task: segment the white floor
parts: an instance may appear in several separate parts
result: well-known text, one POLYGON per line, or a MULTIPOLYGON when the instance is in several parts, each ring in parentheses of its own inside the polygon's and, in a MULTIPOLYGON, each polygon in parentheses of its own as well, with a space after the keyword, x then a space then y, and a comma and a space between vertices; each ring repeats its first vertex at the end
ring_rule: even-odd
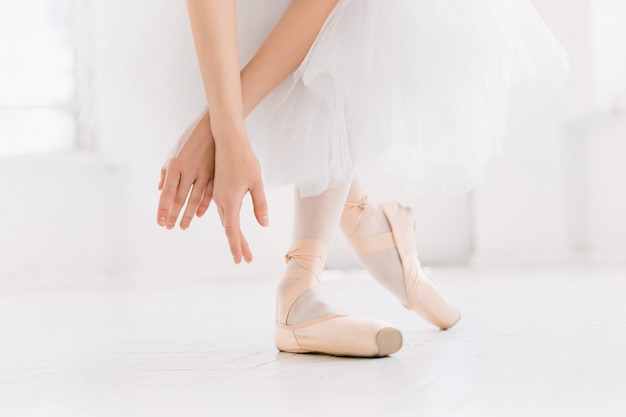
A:
POLYGON ((434 269, 429 272, 463 311, 463 321, 451 331, 439 332, 401 308, 362 272, 328 274, 327 288, 336 295, 335 302, 347 306, 345 311, 382 318, 396 324, 403 332, 406 343, 401 351, 389 358, 367 360, 277 353, 272 344, 274 283, 248 277, 203 277, 147 280, 132 277, 101 280, 99 284, 0 283, 0 417, 35 416, 371 416, 626 416, 626 270, 585 267, 568 269, 492 269, 452 268, 434 269))

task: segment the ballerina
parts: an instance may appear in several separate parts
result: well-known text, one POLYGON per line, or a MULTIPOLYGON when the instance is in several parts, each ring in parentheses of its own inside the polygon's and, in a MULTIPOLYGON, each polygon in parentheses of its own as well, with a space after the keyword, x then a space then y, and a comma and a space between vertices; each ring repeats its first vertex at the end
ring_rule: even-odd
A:
POLYGON ((415 191, 464 192, 476 185, 488 160, 499 152, 506 120, 542 103, 556 90, 567 72, 566 56, 527 0, 492 1, 484 0, 468 5, 455 0, 437 2, 350 0, 269 0, 259 1, 187 0, 187 8, 202 84, 206 107, 185 132, 161 173, 158 224, 169 229, 190 227, 193 217, 204 215, 212 201, 217 207, 235 263, 252 262, 252 253, 238 222, 244 196, 250 193, 257 222, 265 227, 270 224, 263 176, 273 182, 295 184, 295 218, 292 244, 286 256, 287 268, 278 286, 275 341, 278 349, 289 352, 312 352, 345 356, 382 357, 400 350, 403 336, 395 327, 379 320, 347 316, 327 305, 318 291, 330 243, 339 225, 367 270, 405 306, 438 327, 446 330, 460 321, 460 313, 423 272, 417 256, 413 218, 409 209, 395 202, 377 204, 370 201, 355 172, 355 162, 364 155, 377 156, 387 161, 387 172, 415 191))

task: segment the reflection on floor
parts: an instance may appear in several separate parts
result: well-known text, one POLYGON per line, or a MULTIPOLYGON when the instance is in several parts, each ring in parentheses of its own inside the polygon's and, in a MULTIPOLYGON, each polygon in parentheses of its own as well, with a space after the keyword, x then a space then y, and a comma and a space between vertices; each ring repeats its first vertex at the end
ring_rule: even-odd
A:
POLYGON ((430 270, 430 274, 460 307, 464 318, 455 329, 441 333, 402 308, 362 272, 329 273, 325 285, 347 312, 377 317, 394 323, 404 332, 404 349, 389 358, 371 360, 277 353, 272 344, 274 283, 243 278, 163 279, 150 283, 131 279, 96 285, 5 285, 0 288, 0 416, 29 416, 405 416, 626 416, 626 302, 626 270, 587 267, 576 269, 494 269, 448 268, 430 270))

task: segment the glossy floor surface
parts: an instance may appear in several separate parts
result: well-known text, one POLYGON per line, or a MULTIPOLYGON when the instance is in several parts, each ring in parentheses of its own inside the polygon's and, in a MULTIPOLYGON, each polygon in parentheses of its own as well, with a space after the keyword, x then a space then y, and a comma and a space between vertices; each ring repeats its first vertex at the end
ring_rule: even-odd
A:
POLYGON ((325 285, 335 302, 348 312, 381 318, 396 324, 404 333, 404 348, 392 357, 368 360, 278 353, 273 346, 274 282, 250 277, 103 278, 82 283, 52 284, 45 280, 0 282, 0 416, 81 416, 464 416, 625 416, 626 408, 626 270, 582 267, 563 269, 511 269, 439 268, 430 270, 431 277, 456 301, 464 316, 461 322, 448 332, 438 331, 403 309, 363 272, 329 273, 325 285))

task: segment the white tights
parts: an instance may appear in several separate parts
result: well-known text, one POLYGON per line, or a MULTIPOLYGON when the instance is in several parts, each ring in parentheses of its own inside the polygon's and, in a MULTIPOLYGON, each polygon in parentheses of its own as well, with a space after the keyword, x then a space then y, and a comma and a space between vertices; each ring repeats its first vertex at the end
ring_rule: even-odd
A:
MULTIPOLYGON (((296 190, 295 203, 295 215, 293 233, 293 242, 309 239, 321 240, 329 248, 339 224, 346 200, 366 195, 360 181, 351 179, 345 183, 330 189, 315 197, 301 198, 296 190)), ((392 248, 380 252, 363 255, 359 253, 359 259, 376 280, 393 293, 403 304, 407 303, 401 262, 396 249, 392 248)), ((325 304, 320 286, 307 291, 293 303, 287 321, 287 325, 293 325, 334 313, 331 307, 325 304)), ((389 232, 391 227, 378 205, 370 202, 365 209, 351 237, 362 239, 389 232)), ((308 271, 293 259, 288 263, 285 276, 279 285, 278 294, 279 302, 294 283, 308 271)))
MULTIPOLYGON (((407 305, 407 296, 405 288, 402 265, 397 251, 394 247, 379 252, 364 254, 358 254, 359 259, 363 265, 373 277, 399 299, 403 305, 407 305)), ((386 233, 391 231, 390 225, 378 204, 369 201, 353 233, 352 237, 358 239, 368 238, 386 233)), ((352 183, 348 199, 352 201, 360 196, 365 196, 366 192, 357 178, 352 183)))

